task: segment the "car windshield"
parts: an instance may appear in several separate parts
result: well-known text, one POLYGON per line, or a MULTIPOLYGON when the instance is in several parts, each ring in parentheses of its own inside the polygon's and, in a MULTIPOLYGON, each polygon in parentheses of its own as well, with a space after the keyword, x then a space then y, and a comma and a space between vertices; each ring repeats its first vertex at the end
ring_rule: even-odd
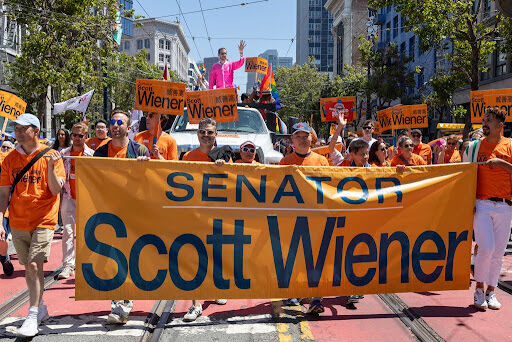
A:
MULTIPOLYGON (((249 110, 238 108, 238 114, 239 120, 234 122, 221 122, 217 123, 217 131, 239 132, 254 133, 266 133, 263 121, 258 113, 249 110)), ((198 124, 189 124, 187 110, 186 108, 184 115, 176 117, 176 121, 173 132, 194 131, 198 129, 198 124)))

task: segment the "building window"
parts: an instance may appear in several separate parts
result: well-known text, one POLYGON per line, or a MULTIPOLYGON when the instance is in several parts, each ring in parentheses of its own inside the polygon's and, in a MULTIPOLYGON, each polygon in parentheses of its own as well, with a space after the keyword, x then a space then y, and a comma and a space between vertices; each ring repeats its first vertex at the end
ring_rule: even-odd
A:
POLYGON ((125 41, 124 44, 124 50, 130 50, 130 41, 125 41))
POLYGON ((495 65, 495 76, 505 75, 508 71, 507 64, 507 55, 503 50, 503 43, 499 41, 497 42, 496 43, 496 50, 495 54, 496 58, 495 65))
POLYGON ((164 69, 164 67, 163 66, 159 66, 159 70, 163 71, 164 69))
POLYGON ((417 81, 418 79, 417 88, 417 89, 421 89, 423 87, 424 83, 424 74, 423 67, 422 69, 418 75, 417 81))
POLYGON ((398 25, 399 27, 398 20, 398 16, 395 16, 393 20, 393 38, 396 38, 398 34, 398 25))
POLYGON ((144 47, 147 49, 151 48, 150 47, 150 41, 149 39, 145 39, 144 42, 144 47))
POLYGON ((159 62, 164 62, 164 55, 163 54, 159 54, 159 62))
POLYGON ((143 40, 137 40, 137 49, 139 50, 143 48, 143 40))
POLYGON ((336 72, 339 76, 343 73, 343 56, 344 34, 344 28, 342 23, 341 23, 337 26, 336 33, 337 38, 336 55, 336 72))
POLYGON ((414 36, 409 39, 409 57, 411 57, 414 61, 415 51, 415 36, 414 36))
POLYGON ((385 34, 386 38, 386 42, 389 42, 391 39, 391 25, 389 21, 386 25, 386 30, 385 34))
POLYGON ((491 11, 491 7, 490 0, 483 0, 483 16, 484 18, 488 18, 490 15, 491 11))
POLYGON ((481 72, 481 80, 486 80, 490 79, 491 75, 491 68, 492 58, 492 54, 491 54, 487 56, 487 59, 485 64, 485 68, 487 68, 487 71, 485 72, 481 72))
POLYGON ((435 50, 435 68, 436 72, 444 72, 445 68, 445 57, 444 50, 441 46, 437 46, 435 50))
POLYGON ((400 46, 400 51, 399 49, 400 57, 401 59, 405 58, 406 52, 406 43, 404 42, 402 42, 400 46))
POLYGON ((165 42, 165 48, 166 50, 170 50, 170 42, 171 41, 167 40, 165 42))
POLYGON ((159 42, 159 47, 160 49, 164 49, 164 39, 160 39, 159 42))
POLYGON ((150 55, 148 52, 147 57, 147 61, 150 61, 150 55))
POLYGON ((166 57, 166 62, 169 63, 171 62, 171 55, 166 55, 165 59, 166 57))

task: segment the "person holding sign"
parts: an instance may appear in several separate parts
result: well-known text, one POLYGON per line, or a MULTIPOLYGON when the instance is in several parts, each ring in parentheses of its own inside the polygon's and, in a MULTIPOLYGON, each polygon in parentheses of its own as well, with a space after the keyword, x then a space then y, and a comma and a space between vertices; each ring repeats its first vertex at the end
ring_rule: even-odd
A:
MULTIPOLYGON (((110 130, 112 138, 109 142, 98 148, 94 153, 94 157, 125 158, 146 160, 150 158, 148 149, 143 145, 128 138, 128 132, 131 128, 131 115, 123 110, 115 109, 110 116, 110 130)), ((133 307, 133 301, 129 300, 111 300, 111 312, 108 316, 107 323, 125 324, 133 307)))
MULTIPOLYGON (((44 289, 44 275, 43 264, 48 261, 55 228, 57 222, 60 199, 59 194, 65 181, 65 172, 61 156, 59 152, 39 143, 40 122, 37 117, 31 114, 26 113, 19 116, 14 122, 15 126, 14 130, 16 139, 20 143, 3 161, 0 179, 0 223, 6 211, 9 206, 9 222, 12 229, 12 240, 16 250, 20 264, 25 266, 25 275, 29 297, 29 306, 27 318, 17 332, 19 337, 34 337, 38 332, 38 325, 44 320, 49 318, 48 311, 42 300, 44 289)), ((3 223, 0 227, 0 241, 6 239, 3 223)))
POLYGON ((512 186, 511 176, 512 172, 512 161, 511 140, 502 136, 504 124, 507 116, 507 112, 496 107, 487 108, 482 118, 483 139, 470 142, 463 156, 464 162, 478 162, 476 197, 474 220, 473 224, 475 240, 478 246, 478 252, 475 257, 474 276, 476 283, 476 289, 474 293, 474 306, 479 309, 500 309, 502 305, 497 299, 494 290, 497 285, 503 261, 503 257, 510 235, 510 229, 512 218, 511 202, 512 186), (484 293, 484 284, 488 285, 484 293))
POLYGON ((398 139, 398 145, 399 153, 395 155, 391 161, 391 166, 395 166, 400 165, 408 166, 427 165, 427 162, 421 157, 413 153, 414 145, 411 139, 406 135, 404 135, 398 139))
POLYGON ((243 66, 245 61, 243 51, 246 46, 245 42, 242 39, 239 44, 238 48, 240 55, 240 59, 235 62, 229 62, 227 59, 227 50, 222 47, 218 51, 219 62, 214 64, 210 72, 209 79, 209 89, 230 88, 234 88, 233 81, 233 72, 243 66))
POLYGON ((151 155, 151 159, 170 160, 178 160, 177 151, 177 147, 176 140, 167 133, 162 131, 162 129, 158 129, 158 136, 156 144, 153 144, 153 133, 157 124, 164 128, 168 120, 168 115, 159 115, 152 112, 145 114, 147 130, 139 133, 134 138, 134 140, 146 146, 149 150, 151 155))

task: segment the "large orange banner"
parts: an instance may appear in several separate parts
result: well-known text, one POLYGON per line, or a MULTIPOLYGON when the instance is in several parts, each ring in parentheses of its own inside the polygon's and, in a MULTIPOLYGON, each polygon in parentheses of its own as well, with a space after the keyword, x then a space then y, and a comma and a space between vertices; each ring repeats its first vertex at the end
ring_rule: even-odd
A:
POLYGON ((185 91, 186 85, 183 83, 176 83, 158 80, 154 80, 136 79, 136 91, 134 109, 161 114, 184 115, 185 99, 185 91))
POLYGON ((205 118, 211 118, 219 122, 223 122, 238 121, 237 96, 235 88, 227 88, 225 89, 218 89, 199 91, 187 92, 186 98, 188 118, 190 123, 198 123, 205 118))

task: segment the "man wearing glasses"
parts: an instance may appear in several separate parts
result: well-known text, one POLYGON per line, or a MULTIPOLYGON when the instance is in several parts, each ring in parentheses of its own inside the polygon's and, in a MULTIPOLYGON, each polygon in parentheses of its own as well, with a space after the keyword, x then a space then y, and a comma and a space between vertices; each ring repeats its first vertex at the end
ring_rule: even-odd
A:
MULTIPOLYGON (((120 109, 115 109, 110 116, 110 131, 112 139, 107 143, 97 149, 94 153, 95 157, 123 158, 136 159, 141 159, 146 160, 151 158, 147 147, 137 142, 133 141, 128 138, 128 132, 131 128, 131 118, 130 114, 120 109)), ((125 324, 133 307, 133 301, 129 300, 112 300, 111 305, 111 312, 107 319, 108 323, 125 324)))
POLYGON ((253 142, 249 141, 246 141, 240 145, 240 153, 241 159, 236 160, 235 163, 237 163, 259 164, 258 162, 253 159, 255 159, 256 151, 256 146, 253 142))
POLYGON ((363 131, 363 137, 362 137, 358 139, 363 140, 367 142, 370 148, 377 140, 373 138, 374 127, 374 123, 370 120, 366 120, 363 125, 362 127, 363 131))
POLYGON ((438 157, 438 164, 449 163, 461 163, 461 156, 457 148, 458 143, 458 139, 456 135, 450 135, 447 139, 446 145, 441 145, 441 150, 438 157))
POLYGON ((240 55, 240 59, 235 62, 229 62, 227 59, 227 50, 224 48, 220 48, 218 51, 219 62, 218 62, 213 65, 209 75, 209 89, 214 89, 214 85, 216 89, 225 88, 234 88, 233 81, 233 77, 234 71, 238 69, 243 66, 245 61, 243 51, 246 46, 245 42, 241 40, 238 47, 240 55))
POLYGON ((88 138, 85 143, 89 147, 94 150, 110 141, 110 138, 106 136, 108 131, 107 127, 107 123, 105 120, 101 119, 96 122, 95 127, 95 134, 96 136, 92 138, 88 138))
MULTIPOLYGON (((63 225, 62 246, 62 261, 64 267, 58 277, 60 279, 67 279, 74 274, 75 266, 75 239, 76 217, 76 191, 75 162, 74 158, 63 158, 64 167, 66 172, 66 181, 63 188, 64 189, 60 211, 63 225)), ((81 122, 74 125, 71 132, 72 145, 60 152, 62 156, 70 157, 87 156, 92 156, 95 152, 85 144, 89 131, 88 124, 81 122)))
POLYGON ((422 143, 422 134, 421 130, 417 129, 413 129, 411 132, 411 139, 414 145, 413 153, 418 155, 424 159, 427 163, 428 164, 432 164, 432 151, 429 145, 427 144, 422 143))

